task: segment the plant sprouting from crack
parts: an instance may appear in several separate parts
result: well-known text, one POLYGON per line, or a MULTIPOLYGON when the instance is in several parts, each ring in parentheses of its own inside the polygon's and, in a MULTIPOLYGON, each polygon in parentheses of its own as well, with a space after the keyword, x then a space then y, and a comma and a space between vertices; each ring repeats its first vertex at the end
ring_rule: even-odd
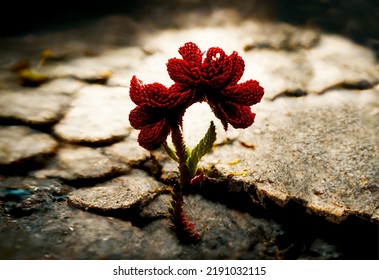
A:
POLYGON ((181 241, 192 243, 201 239, 193 223, 189 222, 184 211, 183 189, 191 187, 191 183, 196 177, 198 164, 203 156, 210 152, 216 139, 216 129, 212 120, 206 134, 191 151, 185 144, 183 134, 183 117, 187 108, 198 102, 204 102, 208 103, 215 116, 220 120, 226 131, 229 123, 232 127, 244 129, 253 124, 255 116, 249 107, 261 101, 265 90, 254 79, 238 83, 244 72, 244 62, 237 52, 228 55, 221 49, 217 47, 210 48, 206 53, 202 52, 196 44, 189 42, 178 49, 182 59, 174 58, 168 60, 167 69, 170 78, 175 82, 169 88, 159 83, 144 84, 134 76, 131 80, 130 87, 130 99, 138 106, 130 112, 129 119, 132 126, 140 131, 138 138, 139 145, 148 150, 153 150, 163 146, 168 155, 179 164, 180 180, 173 187, 171 200, 168 212, 173 227, 181 241), (174 149, 167 144, 167 139, 170 134, 174 149))

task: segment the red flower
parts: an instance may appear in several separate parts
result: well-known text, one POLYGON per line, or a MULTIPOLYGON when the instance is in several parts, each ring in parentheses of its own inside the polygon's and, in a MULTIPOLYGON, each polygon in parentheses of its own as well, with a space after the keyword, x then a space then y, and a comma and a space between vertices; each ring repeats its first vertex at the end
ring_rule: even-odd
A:
POLYGON ((132 77, 130 87, 130 99, 138 106, 130 112, 129 119, 131 126, 137 129, 141 130, 138 137, 138 141, 141 146, 148 150, 152 150, 158 148, 167 138, 172 127, 181 125, 184 113, 192 97, 191 92, 187 91, 183 91, 180 87, 174 85, 168 88, 161 84, 157 83, 143 85, 135 76, 132 77))
POLYGON ((237 84, 244 72, 244 60, 235 52, 228 56, 219 48, 210 48, 207 52, 203 60, 203 54, 196 44, 190 42, 179 48, 179 52, 184 59, 173 58, 169 60, 167 64, 167 69, 171 79, 175 81, 182 91, 191 91, 194 96, 193 101, 206 101, 214 112, 216 117, 220 119, 226 129, 229 122, 235 128, 245 128, 249 126, 254 122, 255 114, 251 112, 250 106, 259 102, 263 96, 264 90, 256 80, 249 80, 243 83, 237 84))

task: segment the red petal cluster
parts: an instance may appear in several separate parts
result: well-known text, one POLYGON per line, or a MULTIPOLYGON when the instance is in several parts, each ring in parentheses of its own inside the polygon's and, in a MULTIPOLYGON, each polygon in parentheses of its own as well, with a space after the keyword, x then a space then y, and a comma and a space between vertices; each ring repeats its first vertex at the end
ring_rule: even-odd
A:
POLYGON ((228 56, 221 48, 210 48, 206 53, 203 60, 203 54, 196 44, 190 42, 179 48, 179 52, 183 59, 174 58, 169 60, 167 64, 167 69, 171 78, 184 91, 191 91, 194 96, 194 101, 206 101, 210 106, 215 114, 221 121, 226 129, 229 122, 235 128, 245 128, 249 126, 254 122, 255 114, 251 112, 250 106, 260 102, 264 94, 264 90, 256 80, 249 80, 241 84, 237 84, 244 72, 244 60, 235 52, 228 56))
POLYGON ((186 109, 191 98, 191 91, 180 91, 183 89, 175 85, 168 88, 161 84, 157 83, 143 85, 135 76, 131 79, 130 90, 130 94, 131 100, 138 106, 130 112, 129 119, 131 125, 136 129, 140 129, 141 130, 138 137, 138 141, 141 146, 148 150, 152 150, 158 148, 167 138, 172 126, 176 126, 181 125, 183 116, 186 109))
POLYGON ((181 125, 183 116, 186 109, 195 102, 207 102, 210 106, 216 117, 220 119, 226 130, 229 123, 235 128, 246 128, 254 122, 255 115, 249 107, 261 101, 264 91, 257 81, 251 80, 238 84, 244 72, 244 62, 237 52, 227 55, 222 49, 215 47, 210 49, 204 54, 195 43, 190 42, 179 48, 182 59, 174 58, 170 59, 167 64, 167 69, 171 78, 175 83, 169 88, 157 83, 143 85, 136 77, 132 78, 130 86, 130 97, 137 106, 129 115, 130 122, 133 127, 141 130, 138 139, 140 145, 149 150, 157 148, 165 141, 170 132, 172 127, 181 125))

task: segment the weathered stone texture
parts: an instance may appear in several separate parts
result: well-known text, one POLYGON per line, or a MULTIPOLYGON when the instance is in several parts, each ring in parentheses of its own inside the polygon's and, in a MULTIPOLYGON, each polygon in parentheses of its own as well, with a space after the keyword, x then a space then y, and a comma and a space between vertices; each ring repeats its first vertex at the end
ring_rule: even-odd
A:
POLYGON ((69 97, 62 94, 51 94, 41 91, 23 91, 19 92, 6 92, 0 93, 0 117, 2 118, 18 120, 27 124, 38 125, 47 125, 58 121, 63 115, 64 111, 68 106, 71 100, 69 97))
POLYGON ((379 140, 378 92, 373 90, 365 93, 338 91, 319 97, 310 97, 293 100, 289 99, 280 99, 272 103, 264 103, 259 108, 257 122, 250 128, 243 131, 237 141, 232 144, 215 148, 213 153, 207 156, 202 165, 208 170, 215 167, 225 178, 230 175, 237 181, 241 181, 247 184, 247 192, 254 192, 262 201, 266 196, 284 205, 291 200, 301 202, 311 211, 335 221, 340 221, 351 215, 363 216, 378 221, 379 193, 377 164, 379 160, 379 140))
POLYGON ((152 178, 148 176, 144 171, 134 170, 131 174, 118 177, 104 183, 101 183, 93 187, 77 189, 69 194, 69 202, 77 207, 88 210, 106 211, 119 210, 126 210, 133 206, 144 203, 150 200, 158 193, 167 188, 166 186, 156 181, 152 178))
POLYGON ((68 180, 93 179, 96 178, 104 178, 129 172, 129 168, 127 165, 111 159, 95 149, 87 147, 73 146, 68 146, 60 147, 57 153, 56 158, 52 159, 47 168, 35 172, 34 175, 41 178, 48 177, 56 177, 68 180))
POLYGON ((146 150, 139 145, 137 141, 137 131, 133 130, 131 134, 126 138, 122 141, 109 146, 103 148, 104 154, 112 158, 130 165, 139 165, 147 160, 151 157, 150 152, 146 150))
POLYGON ((61 138, 69 142, 78 143, 91 143, 95 144, 111 142, 122 139, 130 133, 130 125, 128 119, 128 110, 132 105, 128 95, 127 89, 123 88, 110 88, 97 85, 83 87, 78 93, 76 99, 72 102, 71 106, 66 115, 54 128, 54 132, 61 138))
MULTIPOLYGON (((112 16, 73 28, 18 38, 3 39, 0 43, 0 252, 0 258, 21 259, 268 259, 282 258, 323 259, 364 257, 377 258, 377 224, 379 220, 379 67, 373 52, 341 36, 327 34, 286 24, 271 23, 241 16, 236 9, 218 9, 210 13, 208 4, 201 13, 187 11, 168 17, 166 7, 134 19, 128 16, 112 16), (178 182, 178 165, 161 148, 150 153, 139 146, 137 140, 139 131, 131 127, 128 118, 129 113, 136 105, 129 99, 129 85, 133 74, 145 83, 158 82, 168 86, 173 83, 167 72, 167 60, 173 57, 181 58, 177 48, 190 41, 195 42, 204 52, 210 47, 221 47, 228 55, 236 50, 245 62, 245 71, 240 83, 249 79, 258 80, 265 89, 263 101, 251 108, 256 114, 255 124, 245 130, 229 129, 226 133, 206 103, 195 104, 186 111, 183 122, 184 138, 191 149, 200 141, 213 119, 216 126, 217 140, 212 152, 200 161, 200 171, 211 177, 201 188, 185 189, 184 200, 189 220, 194 222, 202 235, 200 242, 189 246, 181 244, 170 226, 167 211, 172 186, 178 182), (44 84, 21 84, 19 72, 22 66, 43 75, 44 84), (52 55, 41 62, 41 50, 52 55), (21 123, 42 131, 23 126, 12 126, 21 123)), ((255 2, 237 1, 241 7, 255 8, 255 2)))
POLYGON ((50 135, 22 126, 2 126, 0 129, 0 165, 4 165, 22 163, 23 161, 30 160, 39 156, 44 156, 53 154, 56 150, 58 144, 50 135))

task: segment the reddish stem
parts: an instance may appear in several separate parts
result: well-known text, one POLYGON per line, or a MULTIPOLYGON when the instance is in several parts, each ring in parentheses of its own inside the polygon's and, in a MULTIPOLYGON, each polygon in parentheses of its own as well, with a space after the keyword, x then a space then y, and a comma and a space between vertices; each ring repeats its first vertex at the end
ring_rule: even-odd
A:
POLYGON ((200 234, 197 232, 194 224, 189 222, 183 208, 184 204, 183 197, 183 191, 182 191, 184 187, 189 187, 191 178, 189 169, 187 165, 187 154, 182 132, 179 126, 177 126, 172 129, 172 141, 176 150, 176 154, 179 160, 180 183, 174 186, 172 193, 172 199, 170 205, 169 212, 171 221, 174 227, 177 231, 178 236, 182 241, 190 243, 194 243, 200 239, 200 234))

